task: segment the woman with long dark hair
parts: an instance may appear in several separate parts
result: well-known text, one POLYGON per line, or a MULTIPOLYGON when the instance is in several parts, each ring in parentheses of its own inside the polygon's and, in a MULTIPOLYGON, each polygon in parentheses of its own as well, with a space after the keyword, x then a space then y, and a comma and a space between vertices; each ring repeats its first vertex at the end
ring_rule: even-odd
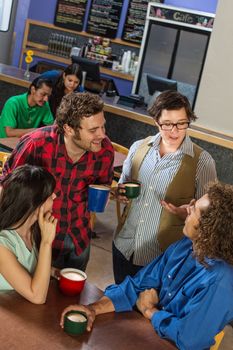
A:
MULTIPOLYGON (((50 78, 54 81, 54 85, 52 91, 52 93, 49 99, 50 109, 55 119, 56 117, 56 112, 61 102, 62 97, 67 94, 71 92, 73 92, 79 87, 81 80, 82 76, 82 72, 80 67, 78 64, 74 63, 65 68, 65 70, 58 75, 55 80, 55 77, 51 78, 48 72, 43 73, 42 76, 50 78)), ((55 71, 51 71, 51 73, 53 72, 55 71)))
POLYGON ((41 167, 29 165, 25 165, 19 167, 5 177, 1 183, 0 206, 0 291, 14 289, 25 298, 31 302, 37 304, 41 304, 45 302, 49 285, 51 268, 52 243, 55 236, 57 220, 52 214, 53 201, 57 195, 54 194, 55 184, 55 179, 47 170, 41 167))

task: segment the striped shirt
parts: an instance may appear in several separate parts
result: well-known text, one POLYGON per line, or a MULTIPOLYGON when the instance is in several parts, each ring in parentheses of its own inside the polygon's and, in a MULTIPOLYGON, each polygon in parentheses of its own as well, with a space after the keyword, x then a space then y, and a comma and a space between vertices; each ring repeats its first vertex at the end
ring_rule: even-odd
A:
MULTIPOLYGON (((141 195, 132 201, 130 212, 123 227, 119 233, 115 238, 114 242, 117 249, 129 260, 133 253, 133 264, 144 266, 162 253, 157 239, 156 238, 160 223, 160 217, 162 212, 162 208, 160 201, 164 199, 169 185, 172 181, 180 167, 184 154, 194 156, 193 144, 189 136, 186 136, 181 146, 176 152, 166 154, 161 158, 159 151, 161 137, 158 132, 151 140, 152 146, 147 153, 139 170, 138 179, 142 184, 141 195)), ((217 176, 214 160, 209 153, 203 150, 198 161, 195 180, 195 198, 198 199, 205 193, 205 187, 208 182, 216 180, 217 176)), ((134 143, 131 147, 127 158, 124 163, 121 177, 119 181, 121 183, 131 179, 132 160, 137 149, 144 140, 141 140, 134 143)))

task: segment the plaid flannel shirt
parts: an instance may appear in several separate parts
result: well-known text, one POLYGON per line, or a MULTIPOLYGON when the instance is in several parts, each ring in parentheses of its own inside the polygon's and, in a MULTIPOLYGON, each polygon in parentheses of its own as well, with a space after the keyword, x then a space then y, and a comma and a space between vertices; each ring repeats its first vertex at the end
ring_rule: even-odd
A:
POLYGON ((53 210, 54 215, 58 220, 56 237, 53 243, 53 256, 55 260, 64 248, 64 238, 68 233, 71 237, 75 246, 77 255, 81 254, 89 244, 91 232, 90 227, 90 214, 87 209, 87 193, 88 185, 93 183, 102 184, 111 184, 113 175, 113 169, 114 151, 109 139, 105 138, 102 143, 102 149, 98 152, 87 152, 75 163, 68 157, 64 141, 64 136, 57 133, 57 125, 54 125, 38 129, 22 137, 6 163, 3 172, 3 177, 17 167, 26 163, 36 165, 43 166, 52 173, 56 180, 56 186, 55 193, 57 197, 54 201, 53 210))

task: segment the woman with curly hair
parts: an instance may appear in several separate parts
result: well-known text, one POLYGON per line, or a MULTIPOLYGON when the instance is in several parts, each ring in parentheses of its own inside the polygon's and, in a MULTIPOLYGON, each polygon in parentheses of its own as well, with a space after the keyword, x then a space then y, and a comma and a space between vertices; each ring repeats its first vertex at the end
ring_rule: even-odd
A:
MULTIPOLYGON (((201 216, 197 225, 197 229, 194 230, 195 233, 190 237, 190 232, 187 228, 189 224, 189 218, 187 219, 186 228, 184 232, 187 236, 191 238, 193 242, 193 247, 194 253, 199 262, 209 267, 206 258, 211 259, 221 259, 229 264, 233 265, 233 194, 231 185, 224 185, 217 183, 210 186, 207 194, 201 198, 205 198, 208 205, 205 211, 200 212, 201 216)), ((192 211, 195 211, 196 204, 195 203, 188 208, 188 215, 190 215, 192 211)))
POLYGON ((142 269, 133 277, 127 276, 120 285, 112 285, 107 288, 104 296, 98 301, 90 305, 71 305, 64 310, 61 319, 61 324, 63 328, 64 316, 69 310, 80 310, 86 313, 88 317, 88 331, 92 328, 95 317, 99 314, 116 311, 116 312, 131 311, 135 305, 145 318, 150 320, 154 329, 162 338, 166 338, 174 342, 179 350, 194 350, 209 349, 214 342, 214 336, 233 320, 233 186, 215 183, 211 185, 206 194, 188 207, 188 213, 183 231, 186 237, 170 246, 163 254, 142 269))

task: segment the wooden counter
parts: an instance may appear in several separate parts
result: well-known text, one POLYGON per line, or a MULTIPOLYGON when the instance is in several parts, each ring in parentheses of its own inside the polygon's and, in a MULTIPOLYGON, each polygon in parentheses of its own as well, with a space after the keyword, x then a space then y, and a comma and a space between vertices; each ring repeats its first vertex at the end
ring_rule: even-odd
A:
MULTIPOLYGON (((105 103, 105 117, 107 122, 106 127, 106 131, 111 140, 129 148, 134 141, 144 138, 157 132, 157 129, 155 128, 153 119, 148 115, 145 108, 137 108, 133 109, 128 107, 117 104, 117 98, 111 98, 103 96, 105 103)), ((188 133, 197 144, 210 153, 215 160, 219 179, 227 183, 233 183, 233 137, 221 134, 211 130, 206 130, 194 122, 188 130, 188 133)), ((32 72, 30 79, 26 80, 23 75, 25 71, 18 68, 0 64, 0 89, 1 93, 0 106, 0 111, 5 101, 11 96, 24 92, 25 92, 27 87, 30 85, 30 80, 34 78, 36 75, 32 72)))
MULTIPOLYGON (((145 108, 136 108, 134 109, 119 105, 116 103, 117 99, 108 98, 104 97, 105 105, 105 111, 127 118, 141 122, 150 125, 154 126, 155 124, 153 119, 148 114, 145 108)), ((233 149, 233 137, 215 132, 215 131, 205 129, 201 127, 195 123, 190 126, 188 130, 188 134, 192 137, 208 142, 228 148, 233 149)))
POLYGON ((24 76, 25 70, 23 69, 17 68, 19 67, 10 66, 0 63, 0 80, 5 82, 9 83, 23 87, 28 88, 33 80, 39 75, 30 71, 30 76, 28 79, 24 76))
MULTIPOLYGON (((103 96, 105 103, 104 111, 123 117, 141 122, 152 126, 154 125, 154 121, 147 113, 145 108, 138 108, 134 109, 123 106, 117 104, 117 98, 110 98, 103 96)), ((195 122, 188 131, 189 135, 198 139, 228 148, 233 150, 233 137, 227 135, 221 134, 211 130, 207 130, 199 126, 195 122)), ((0 80, 6 82, 28 88, 32 80, 39 75, 31 72, 29 80, 25 79, 24 74, 25 70, 12 66, 8 66, 0 63, 0 80)))

